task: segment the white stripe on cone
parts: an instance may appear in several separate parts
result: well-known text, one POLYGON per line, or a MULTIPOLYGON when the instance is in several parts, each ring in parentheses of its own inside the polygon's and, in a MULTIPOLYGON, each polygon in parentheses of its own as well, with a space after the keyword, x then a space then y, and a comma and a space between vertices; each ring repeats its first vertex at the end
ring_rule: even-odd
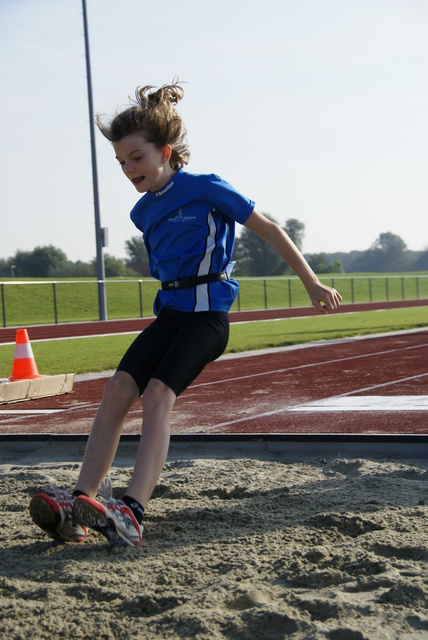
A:
POLYGON ((29 359, 33 359, 34 358, 32 350, 31 345, 30 343, 22 343, 20 344, 16 344, 15 346, 14 357, 16 359, 24 359, 28 358, 29 359))

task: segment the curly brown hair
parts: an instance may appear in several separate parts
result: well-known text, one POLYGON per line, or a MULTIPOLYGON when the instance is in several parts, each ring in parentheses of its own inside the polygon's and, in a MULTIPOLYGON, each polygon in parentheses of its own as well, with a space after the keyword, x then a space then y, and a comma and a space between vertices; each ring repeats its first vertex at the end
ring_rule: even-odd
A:
POLYGON ((177 170, 189 162, 190 152, 186 136, 187 132, 181 117, 176 109, 176 105, 184 97, 184 91, 178 79, 174 79, 172 84, 157 88, 149 85, 137 88, 135 92, 135 100, 131 100, 132 106, 116 114, 108 124, 104 123, 100 115, 96 115, 96 124, 103 135, 111 142, 116 142, 130 134, 139 133, 143 134, 147 142, 153 143, 159 149, 169 144, 172 149, 170 164, 173 169, 177 170))

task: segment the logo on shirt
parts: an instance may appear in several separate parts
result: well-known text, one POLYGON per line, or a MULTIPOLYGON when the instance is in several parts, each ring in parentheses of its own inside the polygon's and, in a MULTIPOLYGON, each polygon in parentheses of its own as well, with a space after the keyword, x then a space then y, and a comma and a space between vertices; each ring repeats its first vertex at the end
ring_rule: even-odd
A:
POLYGON ((181 208, 180 208, 174 216, 168 218, 168 221, 171 222, 179 223, 188 222, 196 219, 196 216, 187 216, 183 215, 183 212, 181 208))
POLYGON ((168 190, 174 186, 174 182, 173 181, 168 185, 161 191, 159 191, 155 192, 156 197, 159 197, 165 194, 168 190))

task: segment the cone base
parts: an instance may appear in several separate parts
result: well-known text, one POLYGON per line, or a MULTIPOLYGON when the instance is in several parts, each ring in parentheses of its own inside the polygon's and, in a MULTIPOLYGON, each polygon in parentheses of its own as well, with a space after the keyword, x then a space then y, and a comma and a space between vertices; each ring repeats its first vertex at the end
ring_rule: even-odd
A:
POLYGON ((38 374, 34 374, 26 376, 19 376, 21 377, 13 376, 9 377, 9 381, 12 382, 27 380, 30 380, 44 377, 43 375, 36 373, 38 374))

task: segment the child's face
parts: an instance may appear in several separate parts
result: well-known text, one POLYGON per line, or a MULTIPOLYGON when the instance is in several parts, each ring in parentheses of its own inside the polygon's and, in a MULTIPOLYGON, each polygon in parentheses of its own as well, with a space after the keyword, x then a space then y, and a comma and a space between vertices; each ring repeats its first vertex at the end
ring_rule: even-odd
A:
POLYGON ((168 181, 173 173, 169 161, 171 154, 171 148, 168 144, 160 150, 152 143, 147 142, 143 134, 129 134, 119 141, 113 143, 116 157, 120 164, 124 173, 133 184, 139 193, 144 193, 147 191, 155 191, 163 187, 168 181))

